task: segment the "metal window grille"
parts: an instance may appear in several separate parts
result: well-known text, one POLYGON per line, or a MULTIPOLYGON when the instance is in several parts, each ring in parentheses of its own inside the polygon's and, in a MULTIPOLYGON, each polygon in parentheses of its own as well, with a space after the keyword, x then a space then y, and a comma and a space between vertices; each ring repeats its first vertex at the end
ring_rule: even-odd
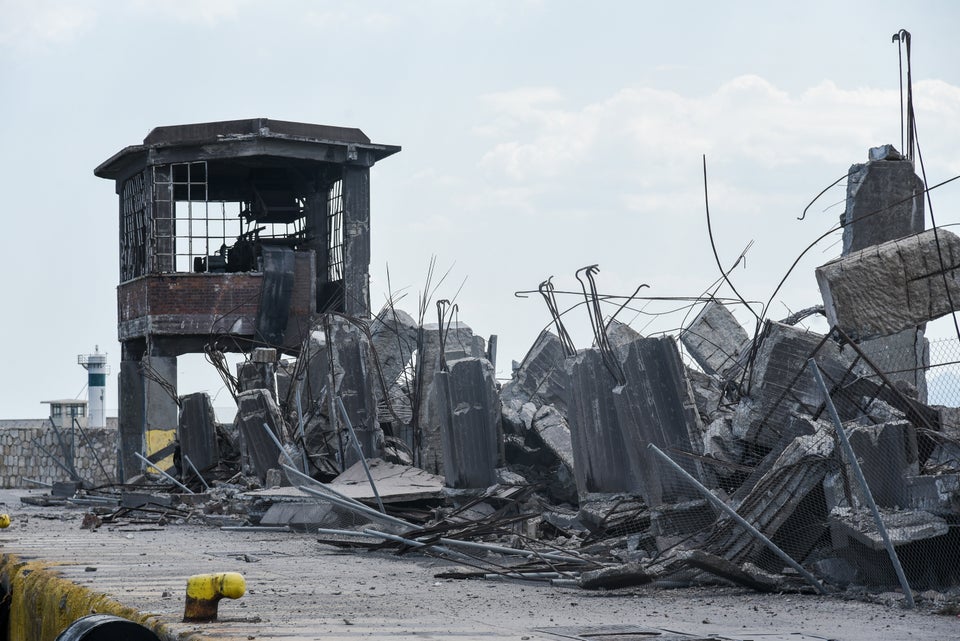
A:
POLYGON ((121 282, 127 281, 145 274, 147 267, 147 244, 146 231, 147 227, 146 186, 146 175, 144 171, 135 175, 124 182, 121 199, 122 207, 121 238, 120 258, 121 282))
POLYGON ((330 187, 328 199, 327 212, 328 266, 329 281, 333 282, 343 280, 344 248, 343 207, 342 180, 338 180, 330 187))

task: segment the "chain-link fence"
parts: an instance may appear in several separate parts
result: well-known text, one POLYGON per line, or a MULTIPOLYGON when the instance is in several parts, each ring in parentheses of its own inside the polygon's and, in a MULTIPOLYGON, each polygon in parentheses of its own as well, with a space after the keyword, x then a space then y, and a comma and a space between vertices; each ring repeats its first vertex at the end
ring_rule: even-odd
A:
POLYGON ((960 340, 924 341, 921 331, 854 344, 836 330, 825 337, 777 324, 768 327, 732 377, 693 377, 704 425, 703 454, 674 448, 658 454, 665 472, 693 457, 701 464, 702 474, 684 481, 697 490, 697 499, 650 507, 649 568, 677 565, 760 589, 782 589, 794 582, 825 592, 853 588, 880 591, 903 590, 906 603, 913 605, 912 594, 925 590, 946 591, 960 587, 960 408, 960 340))

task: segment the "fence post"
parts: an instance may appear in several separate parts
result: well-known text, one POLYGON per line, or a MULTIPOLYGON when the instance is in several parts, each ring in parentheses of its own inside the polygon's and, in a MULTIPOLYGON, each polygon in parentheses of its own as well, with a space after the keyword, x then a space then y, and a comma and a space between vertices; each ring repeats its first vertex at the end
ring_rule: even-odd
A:
POLYGON ((899 559, 888 533, 884 525, 877 506, 849 441, 818 366, 813 358, 809 358, 808 364, 824 397, 824 403, 833 422, 845 456, 864 495, 893 566, 905 595, 907 609, 913 609, 915 605, 913 596, 899 559))

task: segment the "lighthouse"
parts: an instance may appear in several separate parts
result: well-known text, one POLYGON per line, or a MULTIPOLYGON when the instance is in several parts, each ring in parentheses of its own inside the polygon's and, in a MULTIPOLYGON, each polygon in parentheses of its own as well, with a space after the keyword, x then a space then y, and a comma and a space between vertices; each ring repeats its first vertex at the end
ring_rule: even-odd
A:
POLYGON ((105 404, 105 396, 106 378, 109 371, 107 363, 107 355, 99 353, 98 346, 95 346, 95 354, 78 354, 78 363, 88 371, 88 427, 106 427, 105 404))

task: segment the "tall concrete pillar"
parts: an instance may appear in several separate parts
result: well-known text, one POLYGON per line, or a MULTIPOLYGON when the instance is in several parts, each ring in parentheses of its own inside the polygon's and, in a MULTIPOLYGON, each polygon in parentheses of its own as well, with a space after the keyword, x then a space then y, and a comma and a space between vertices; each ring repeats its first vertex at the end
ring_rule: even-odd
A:
POLYGON ((120 369, 119 456, 120 469, 117 475, 123 483, 144 471, 144 465, 134 453, 145 455, 147 451, 147 432, 176 430, 178 425, 179 407, 177 401, 177 357, 144 355, 141 359, 122 360, 120 369))

